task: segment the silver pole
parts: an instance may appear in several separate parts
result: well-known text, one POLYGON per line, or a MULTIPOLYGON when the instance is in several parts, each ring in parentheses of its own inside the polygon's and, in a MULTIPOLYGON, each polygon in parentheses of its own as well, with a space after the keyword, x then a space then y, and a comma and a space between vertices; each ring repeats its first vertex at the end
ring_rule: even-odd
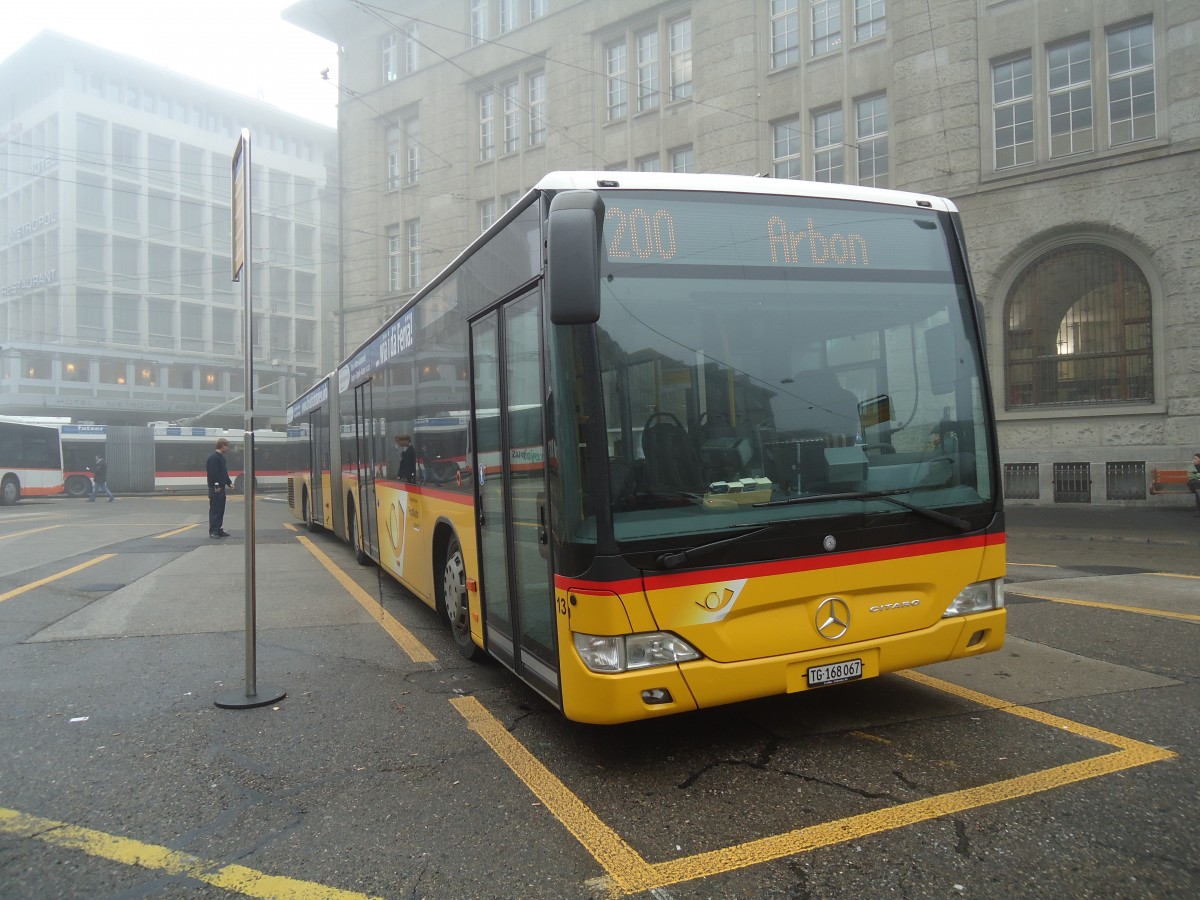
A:
POLYGON ((243 452, 243 493, 245 514, 244 558, 245 610, 245 689, 243 699, 227 695, 217 699, 216 705, 227 708, 246 708, 266 705, 283 698, 286 692, 267 688, 259 693, 256 677, 256 545, 254 462, 253 304, 252 278, 253 258, 251 203, 252 181, 250 131, 243 128, 239 142, 240 178, 243 187, 240 206, 236 213, 241 215, 243 236, 241 277, 244 320, 243 326, 245 397, 243 452))

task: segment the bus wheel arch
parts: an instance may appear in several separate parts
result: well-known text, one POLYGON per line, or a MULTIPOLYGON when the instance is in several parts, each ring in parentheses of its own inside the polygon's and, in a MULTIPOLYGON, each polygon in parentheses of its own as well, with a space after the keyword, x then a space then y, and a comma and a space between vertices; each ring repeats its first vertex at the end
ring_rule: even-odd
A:
POLYGON ((0 483, 0 505, 12 505, 19 501, 21 494, 20 482, 15 474, 10 473, 5 475, 0 483))
POLYGON ((469 594, 466 588, 465 557, 460 541, 449 526, 439 526, 434 535, 434 567, 437 610, 449 626, 452 636, 461 656, 470 661, 482 659, 485 654, 472 638, 470 624, 469 594))

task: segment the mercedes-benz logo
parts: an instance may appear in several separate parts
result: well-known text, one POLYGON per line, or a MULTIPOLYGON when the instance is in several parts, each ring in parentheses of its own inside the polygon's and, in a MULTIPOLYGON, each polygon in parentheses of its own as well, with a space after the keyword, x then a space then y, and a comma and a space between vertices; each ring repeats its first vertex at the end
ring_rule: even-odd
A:
POLYGON ((831 640, 839 639, 847 633, 850 622, 850 611, 847 603, 838 597, 829 597, 819 605, 816 616, 816 623, 817 631, 825 638, 831 640))

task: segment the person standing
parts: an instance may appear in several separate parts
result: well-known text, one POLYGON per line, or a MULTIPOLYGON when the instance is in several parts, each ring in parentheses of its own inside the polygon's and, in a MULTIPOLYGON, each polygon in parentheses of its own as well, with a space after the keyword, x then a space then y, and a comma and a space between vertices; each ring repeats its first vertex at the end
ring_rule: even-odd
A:
POLYGON ((1200 516, 1200 453, 1196 453, 1193 457, 1192 465, 1187 473, 1187 487, 1193 492, 1196 503, 1196 510, 1193 515, 1200 516))
POLYGON ((416 452, 411 442, 411 436, 407 434, 398 434, 395 439, 399 453, 399 459, 396 477, 409 484, 415 484, 417 468, 416 452))
POLYGON ((98 491, 102 490, 107 496, 110 503, 114 500, 114 496, 107 485, 107 467, 106 462, 102 456, 96 456, 94 465, 91 469, 93 477, 91 495, 87 502, 95 502, 98 491))
POLYGON ((232 482, 229 477, 225 455, 230 445, 228 440, 223 437, 217 440, 214 450, 208 458, 206 466, 209 503, 209 538, 222 538, 231 536, 223 528, 223 519, 226 503, 227 488, 232 487, 232 482))

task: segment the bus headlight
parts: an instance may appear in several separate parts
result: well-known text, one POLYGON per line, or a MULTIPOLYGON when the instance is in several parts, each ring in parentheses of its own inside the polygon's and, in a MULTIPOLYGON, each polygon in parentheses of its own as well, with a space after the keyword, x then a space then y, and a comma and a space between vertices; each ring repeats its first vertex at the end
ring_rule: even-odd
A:
POLYGON ((663 632, 654 632, 619 636, 601 636, 578 633, 573 634, 575 647, 584 664, 593 672, 614 673, 672 664, 700 658, 700 653, 688 643, 675 635, 663 632))
POLYGON ((1003 578, 970 584, 960 592, 944 613, 943 617, 957 616, 1003 608, 1004 602, 1003 578))

